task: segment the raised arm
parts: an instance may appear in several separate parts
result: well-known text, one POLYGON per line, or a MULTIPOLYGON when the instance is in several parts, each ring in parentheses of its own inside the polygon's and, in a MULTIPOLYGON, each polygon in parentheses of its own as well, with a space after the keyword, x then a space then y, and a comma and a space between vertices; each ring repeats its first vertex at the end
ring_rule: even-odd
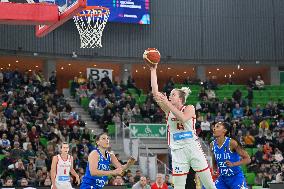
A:
POLYGON ((169 109, 165 107, 163 103, 162 104, 160 100, 157 100, 161 98, 158 96, 164 95, 162 94, 158 91, 157 75, 156 71, 157 69, 157 65, 153 66, 155 67, 150 67, 151 73, 151 82, 152 92, 155 100, 159 106, 165 113, 166 114, 168 114, 169 110, 169 109))

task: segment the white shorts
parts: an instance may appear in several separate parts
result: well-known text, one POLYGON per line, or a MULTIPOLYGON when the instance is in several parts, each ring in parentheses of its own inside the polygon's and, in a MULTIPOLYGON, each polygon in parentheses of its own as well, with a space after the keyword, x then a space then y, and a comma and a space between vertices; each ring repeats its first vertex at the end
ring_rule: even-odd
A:
POLYGON ((190 167, 196 172, 200 172, 204 171, 209 168, 205 155, 198 140, 194 140, 191 144, 186 144, 183 148, 177 149, 173 149, 171 150, 172 160, 173 176, 176 176, 188 174, 190 167))
MULTIPOLYGON (((70 182, 71 181, 63 182, 59 182, 57 180, 55 184, 57 189, 72 189, 73 188, 70 182)), ((52 185, 51 188, 52 189, 52 185)))

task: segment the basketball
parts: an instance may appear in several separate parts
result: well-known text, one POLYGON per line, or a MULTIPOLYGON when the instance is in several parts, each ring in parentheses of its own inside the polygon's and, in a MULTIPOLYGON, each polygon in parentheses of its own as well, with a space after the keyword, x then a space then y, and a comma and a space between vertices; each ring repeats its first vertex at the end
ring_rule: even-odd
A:
POLYGON ((143 56, 143 58, 145 62, 146 63, 150 66, 153 66, 159 63, 160 61, 160 52, 155 48, 149 48, 145 50, 143 56))

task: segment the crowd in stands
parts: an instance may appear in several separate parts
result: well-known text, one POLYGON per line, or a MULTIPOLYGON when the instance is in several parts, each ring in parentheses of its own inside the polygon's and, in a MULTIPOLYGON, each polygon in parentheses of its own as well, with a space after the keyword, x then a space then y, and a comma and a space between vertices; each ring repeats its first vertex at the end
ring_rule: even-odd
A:
MULTIPOLYGON (((70 142, 70 152, 73 156, 75 169, 82 178, 85 169, 89 152, 94 148, 91 135, 78 114, 72 111, 71 107, 65 100, 63 95, 56 91, 56 76, 54 72, 47 82, 41 72, 29 72, 21 73, 17 71, 0 73, 0 91, 1 97, 0 124, 0 155, 1 159, 0 168, 2 185, 23 185, 50 186, 50 169, 52 156, 59 152, 59 144, 63 141, 70 142)), ((231 123, 230 135, 238 139, 245 148, 258 148, 258 151, 252 154, 252 163, 247 166, 247 170, 256 173, 255 184, 260 185, 275 180, 281 180, 284 169, 283 158, 284 123, 283 118, 284 107, 282 101, 268 103, 266 107, 252 107, 253 97, 243 97, 240 89, 234 92, 231 99, 218 99, 215 93, 219 86, 209 78, 202 82, 186 78, 184 85, 201 84, 202 88, 199 94, 199 101, 196 105, 196 113, 197 117, 196 128, 200 136, 208 142, 212 139, 211 128, 214 123, 224 121, 231 123)), ((165 115, 156 104, 151 93, 149 92, 144 103, 138 103, 133 95, 128 93, 129 88, 135 89, 140 96, 142 91, 135 86, 135 82, 130 76, 127 83, 119 82, 112 82, 107 75, 100 81, 94 81, 92 77, 85 78, 81 75, 72 81, 70 89, 71 93, 79 103, 84 98, 89 98, 88 110, 92 118, 106 131, 108 124, 114 124, 118 127, 134 122, 155 123, 165 122, 165 115)), ((138 169, 134 175, 129 171, 124 175, 111 178, 108 184, 117 185, 126 185, 135 189, 145 185, 149 188, 156 188, 152 185, 160 185, 163 181, 170 188, 170 184, 168 176, 164 178, 158 173, 156 182, 151 182, 149 178, 143 176, 138 169)), ((248 82, 248 90, 265 89, 263 82, 259 76, 255 82, 248 82)), ((168 95, 175 86, 174 78, 170 78, 163 89, 168 95)))

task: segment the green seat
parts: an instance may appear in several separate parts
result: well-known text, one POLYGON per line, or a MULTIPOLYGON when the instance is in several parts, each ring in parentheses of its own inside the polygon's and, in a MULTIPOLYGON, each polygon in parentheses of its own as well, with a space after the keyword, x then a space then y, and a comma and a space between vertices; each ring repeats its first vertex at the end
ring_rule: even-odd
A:
POLYGON ((258 148, 252 148, 252 155, 255 155, 258 150, 258 148))
POLYGON ((252 189, 263 189, 263 187, 261 186, 252 186, 252 189))
POLYGON ((0 154, 0 161, 6 157, 6 155, 2 154, 0 154))
POLYGON ((83 97, 82 99, 81 97, 81 105, 84 109, 86 112, 88 109, 90 100, 89 102, 89 99, 87 97, 83 97))
POLYGON ((110 136, 115 136, 116 128, 114 124, 109 124, 107 127, 109 137, 110 136))
POLYGON ((248 185, 254 185, 255 175, 256 177, 255 173, 245 173, 245 175, 247 182, 248 185))
POLYGON ((249 155, 251 157, 253 153, 252 148, 245 148, 245 149, 249 155))
POLYGON ((48 141, 45 137, 40 137, 40 141, 39 141, 42 146, 47 147, 48 141))
POLYGON ((241 168, 244 174, 247 173, 247 166, 245 165, 241 165, 241 168))

